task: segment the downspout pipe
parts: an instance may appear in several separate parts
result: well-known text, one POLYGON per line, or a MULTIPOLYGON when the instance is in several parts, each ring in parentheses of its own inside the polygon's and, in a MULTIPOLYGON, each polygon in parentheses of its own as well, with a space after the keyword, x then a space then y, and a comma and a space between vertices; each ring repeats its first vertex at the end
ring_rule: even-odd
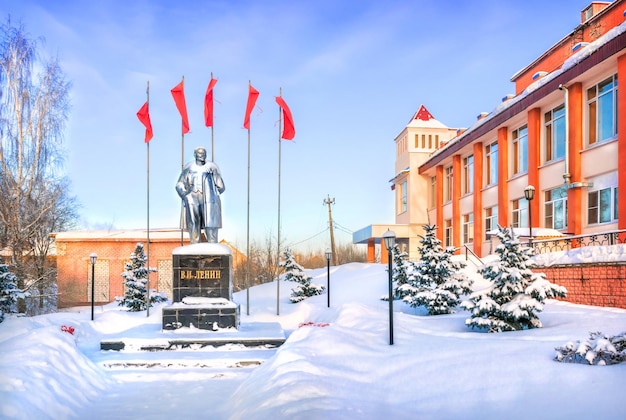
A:
POLYGON ((560 84, 558 88, 564 92, 565 121, 565 171, 563 175, 564 182, 567 188, 571 182, 571 174, 569 170, 569 118, 568 89, 566 85, 560 84))

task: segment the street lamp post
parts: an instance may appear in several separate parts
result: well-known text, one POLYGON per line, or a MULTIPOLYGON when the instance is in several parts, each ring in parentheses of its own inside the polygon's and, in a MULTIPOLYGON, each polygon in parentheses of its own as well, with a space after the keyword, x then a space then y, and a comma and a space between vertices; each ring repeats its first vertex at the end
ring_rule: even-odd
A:
POLYGON ((392 277, 392 249, 395 245, 396 236, 394 232, 388 229, 383 235, 384 244, 387 249, 388 253, 388 286, 389 292, 388 296, 389 306, 389 345, 393 345, 393 312, 392 277))
POLYGON ((95 290, 95 264, 97 259, 97 255, 96 253, 92 253, 91 255, 90 253, 91 269, 91 319, 93 322, 94 318, 94 312, 95 290))
POLYGON ((531 202, 534 198, 535 193, 535 189, 534 186, 530 185, 524 189, 524 195, 528 203, 529 226, 529 241, 528 239, 529 246, 532 246, 532 207, 531 202))
POLYGON ((327 262, 327 307, 330 307, 330 261, 332 254, 331 250, 330 249, 326 249, 325 253, 327 262))

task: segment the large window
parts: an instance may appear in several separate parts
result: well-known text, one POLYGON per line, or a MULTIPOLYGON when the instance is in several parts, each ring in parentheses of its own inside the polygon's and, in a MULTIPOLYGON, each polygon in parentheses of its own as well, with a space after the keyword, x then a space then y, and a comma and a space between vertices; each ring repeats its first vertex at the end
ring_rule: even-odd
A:
POLYGON ((436 177, 432 176, 434 177, 430 177, 430 184, 429 203, 429 208, 433 209, 436 205, 436 177))
POLYGON ((588 144, 590 145, 610 139, 614 138, 617 134, 617 76, 613 75, 587 90, 588 128, 588 144))
POLYGON ((465 244, 474 242, 474 222, 473 213, 469 213, 464 215, 463 216, 463 243, 465 244))
POLYGON ((452 200, 453 184, 453 170, 452 166, 448 166, 450 167, 445 168, 445 201, 448 202, 452 200))
POLYGON ((526 124, 512 132, 513 148, 513 174, 525 173, 528 169, 528 130, 526 124))
POLYGON ((445 245, 447 247, 452 246, 452 221, 449 219, 444 221, 445 245))
POLYGON ((565 137, 566 132, 565 121, 565 105, 561 105, 544 114, 545 124, 545 160, 546 162, 565 157, 565 137))
POLYGON ((407 180, 403 181, 401 185, 400 198, 400 210, 402 213, 407 211, 407 180))
POLYGON ((567 226, 567 190, 564 186, 553 189, 544 192, 545 202, 544 206, 545 214, 545 218, 544 222, 546 228, 561 229, 565 229, 567 226))
POLYGON ((512 202, 512 226, 515 228, 524 227, 528 227, 528 201, 524 198, 520 198, 512 202))
POLYGON ((485 147, 486 166, 485 167, 485 185, 493 185, 498 183, 498 145, 496 141, 485 147))
POLYGON ((485 209, 485 239, 488 239, 487 233, 496 230, 498 226, 498 206, 493 206, 485 209))
POLYGON ((463 159, 463 194, 468 194, 473 193, 474 189, 474 163, 473 154, 464 158, 463 159))
POLYGON ((608 223, 609 222, 616 221, 618 217, 617 200, 618 196, 617 191, 617 187, 610 187, 598 190, 588 192, 588 224, 608 223))

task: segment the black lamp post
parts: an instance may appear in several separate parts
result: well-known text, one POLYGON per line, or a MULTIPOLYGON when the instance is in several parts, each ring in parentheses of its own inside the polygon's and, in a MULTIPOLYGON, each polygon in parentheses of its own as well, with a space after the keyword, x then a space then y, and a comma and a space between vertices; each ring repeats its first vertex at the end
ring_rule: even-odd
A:
POLYGON ((388 229, 383 235, 384 244, 387 249, 388 253, 388 284, 389 292, 388 296, 389 306, 389 344, 393 346, 393 306, 392 283, 392 248, 394 247, 395 243, 396 236, 394 232, 388 229))
POLYGON ((91 269, 91 319, 93 322, 94 318, 94 311, 95 289, 95 264, 97 259, 97 255, 96 253, 92 253, 91 255, 90 253, 91 269))
POLYGON ((532 246, 532 207, 531 202, 534 198, 535 193, 535 189, 534 186, 530 185, 524 189, 524 195, 528 203, 529 226, 529 241, 528 239, 529 246, 532 246))
POLYGON ((331 250, 330 249, 326 249, 325 253, 327 261, 327 307, 330 307, 330 270, 329 272, 330 266, 330 261, 332 254, 331 250))

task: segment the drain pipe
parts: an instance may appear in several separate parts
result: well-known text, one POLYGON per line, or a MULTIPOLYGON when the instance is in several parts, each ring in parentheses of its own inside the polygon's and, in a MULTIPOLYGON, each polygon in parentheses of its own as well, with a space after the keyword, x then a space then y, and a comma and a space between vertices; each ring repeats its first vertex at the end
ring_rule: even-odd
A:
POLYGON ((565 85, 561 84, 557 87, 564 92, 565 121, 565 171, 563 177, 566 188, 569 188, 570 183, 571 179, 571 174, 569 171, 569 116, 568 93, 568 89, 565 85))
POLYGON ((565 171, 563 174, 564 183, 566 189, 585 187, 593 187, 593 182, 576 182, 572 183, 571 180, 572 175, 569 170, 569 106, 568 102, 569 96, 569 92, 567 86, 559 83, 558 89, 564 92, 565 121, 565 171))

